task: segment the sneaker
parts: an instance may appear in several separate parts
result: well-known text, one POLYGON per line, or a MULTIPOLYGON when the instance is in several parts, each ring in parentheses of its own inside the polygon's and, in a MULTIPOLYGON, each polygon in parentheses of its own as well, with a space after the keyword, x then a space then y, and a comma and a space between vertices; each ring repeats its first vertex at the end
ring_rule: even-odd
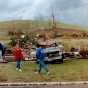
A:
POLYGON ((20 68, 19 71, 22 71, 20 68))
POLYGON ((50 72, 51 71, 47 72, 47 75, 51 74, 50 73, 50 72))
POLYGON ((39 74, 37 71, 34 73, 39 74))
POLYGON ((18 68, 15 69, 18 70, 18 68))

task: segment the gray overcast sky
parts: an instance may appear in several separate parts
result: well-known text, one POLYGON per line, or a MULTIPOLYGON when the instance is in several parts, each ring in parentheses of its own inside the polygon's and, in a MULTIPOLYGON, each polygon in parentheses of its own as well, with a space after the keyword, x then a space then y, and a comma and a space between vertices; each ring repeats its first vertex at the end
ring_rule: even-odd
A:
POLYGON ((69 24, 78 25, 84 26, 88 27, 88 0, 0 0, 0 21, 5 21, 14 20, 12 19, 17 20, 34 20, 36 16, 36 19, 41 19, 41 18, 49 20, 49 18, 50 20, 52 16, 51 15, 52 11, 51 6, 52 4, 54 14, 57 21, 58 21, 69 24))

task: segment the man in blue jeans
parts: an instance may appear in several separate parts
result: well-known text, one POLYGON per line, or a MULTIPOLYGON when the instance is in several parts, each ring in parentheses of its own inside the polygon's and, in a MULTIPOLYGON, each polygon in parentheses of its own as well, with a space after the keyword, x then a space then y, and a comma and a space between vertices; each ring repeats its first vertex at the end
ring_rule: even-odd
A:
POLYGON ((40 73, 42 67, 43 68, 44 68, 47 73, 47 75, 51 73, 50 72, 46 66, 44 62, 44 52, 42 48, 43 47, 41 47, 37 44, 36 57, 38 59, 39 59, 38 71, 34 73, 38 73, 36 74, 40 73))

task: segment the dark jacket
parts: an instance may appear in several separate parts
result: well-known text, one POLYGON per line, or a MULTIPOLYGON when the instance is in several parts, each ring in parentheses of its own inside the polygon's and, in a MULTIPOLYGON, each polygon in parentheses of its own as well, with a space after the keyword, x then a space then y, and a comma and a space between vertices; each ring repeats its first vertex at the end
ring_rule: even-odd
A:
POLYGON ((0 50, 3 50, 2 44, 0 42, 0 50))

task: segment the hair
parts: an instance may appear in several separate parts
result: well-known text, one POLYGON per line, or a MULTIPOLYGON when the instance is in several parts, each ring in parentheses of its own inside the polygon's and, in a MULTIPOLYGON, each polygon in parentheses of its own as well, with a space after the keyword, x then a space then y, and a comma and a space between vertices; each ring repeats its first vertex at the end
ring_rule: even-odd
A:
POLYGON ((40 46, 39 44, 36 45, 38 49, 40 46))

